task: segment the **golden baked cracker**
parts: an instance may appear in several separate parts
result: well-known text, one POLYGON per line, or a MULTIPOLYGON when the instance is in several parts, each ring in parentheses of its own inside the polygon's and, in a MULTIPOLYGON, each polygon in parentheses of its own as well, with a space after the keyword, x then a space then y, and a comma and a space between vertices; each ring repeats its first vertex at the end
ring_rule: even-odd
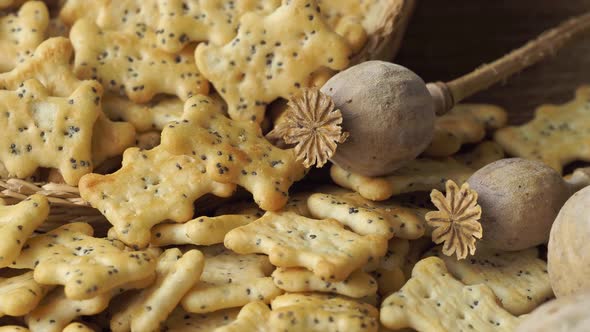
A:
POLYGON ((394 200, 376 203, 366 199, 357 193, 353 192, 344 192, 336 194, 327 194, 317 193, 310 196, 307 202, 312 216, 319 219, 334 218, 355 232, 362 235, 374 234, 383 236, 387 238, 396 237, 408 239, 414 239, 423 236, 425 229, 425 225, 424 220, 417 216, 411 208, 406 207, 394 200))
POLYGON ((101 113, 98 118, 93 129, 92 144, 92 158, 94 165, 98 166, 109 159, 116 156, 120 156, 128 147, 132 146, 136 138, 134 127, 130 123, 124 122, 115 122, 108 119, 104 113, 101 113))
POLYGON ((270 264, 268 257, 260 255, 240 255, 232 252, 220 246, 213 246, 204 251, 205 257, 205 266, 199 282, 183 298, 181 304, 186 311, 196 313, 208 313, 223 309, 243 306, 252 301, 261 301, 268 303, 277 296, 284 292, 275 286, 270 275, 274 267, 270 264))
POLYGON ((360 298, 373 295, 377 290, 377 283, 373 277, 367 273, 360 270, 354 271, 344 281, 335 281, 323 280, 312 272, 304 268, 278 268, 273 272, 272 277, 276 286, 290 293, 303 292, 318 292, 339 294, 353 298, 360 298))
POLYGON ((244 23, 239 20, 244 14, 252 12, 262 15, 270 13, 280 5, 281 0, 243 0, 237 1, 223 0, 184 1, 180 0, 158 0, 158 8, 160 12, 160 18, 158 22, 157 33, 159 47, 166 51, 174 53, 182 49, 190 42, 208 41, 216 45, 228 43, 234 37, 239 28, 244 23))
POLYGON ((4 204, 0 205, 0 268, 8 266, 18 257, 29 236, 46 220, 49 214, 49 203, 46 197, 42 195, 36 194, 30 196, 16 205, 12 205, 8 206, 4 204))
POLYGON ((69 27, 65 25, 65 23, 58 17, 53 17, 49 19, 49 24, 47 28, 47 33, 46 31, 47 38, 60 37, 67 37, 69 34, 69 27))
MULTIPOLYGON (((36 79, 46 88, 50 95, 61 97, 67 97, 77 89, 85 81, 81 81, 73 74, 73 69, 69 62, 73 54, 73 49, 69 39, 58 37, 45 40, 35 51, 32 57, 19 65, 12 71, 0 74, 0 89, 17 90, 24 81, 31 79, 36 79)), ((128 147, 132 146, 134 141, 134 131, 131 125, 121 122, 112 122, 100 111, 93 130, 92 153, 94 165, 98 165, 107 159, 121 154, 128 147), (103 144, 108 139, 111 144, 103 144)))
POLYGON ((260 128, 257 124, 232 120, 220 113, 213 100, 204 96, 197 96, 188 100, 185 104, 185 110, 182 120, 170 123, 162 132, 162 147, 173 154, 183 154, 193 156, 203 161, 209 177, 218 182, 238 184, 251 192, 255 201, 262 209, 274 211, 283 207, 287 201, 289 187, 305 175, 305 168, 296 158, 293 150, 282 150, 275 147, 263 137, 260 128))
POLYGON ((45 38, 46 31, 49 24, 49 12, 45 4, 41 1, 29 1, 23 5, 17 13, 11 13, 4 16, 0 17, 0 51, 0 72, 10 71, 19 63, 30 57, 35 49, 45 38))
POLYGON ((189 244, 198 245, 209 245, 223 243, 225 235, 230 231, 235 228, 246 225, 257 219, 255 215, 220 215, 222 216, 210 217, 203 216, 191 220, 181 224, 166 223, 157 225, 152 228, 150 245, 155 246, 163 246, 189 244))
POLYGON ((204 162, 197 158, 185 155, 171 155, 160 146, 152 150, 142 151, 136 148, 127 149, 123 156, 122 168, 116 172, 108 175, 90 174, 82 178, 79 184, 81 197, 103 213, 116 230, 117 238, 131 246, 144 247, 148 244, 151 236, 150 230, 154 225, 169 220, 177 222, 185 222, 193 217, 193 202, 204 194, 211 193, 224 197, 230 196, 236 186, 229 184, 222 184, 211 180, 206 171, 204 162))
POLYGON ((30 330, 24 327, 16 325, 8 325, 6 326, 0 326, 0 332, 29 332, 30 330))
POLYGON ((216 311, 211 313, 201 314, 188 313, 179 306, 172 313, 167 320, 162 326, 162 330, 169 332, 210 332, 216 329, 229 324, 235 320, 241 308, 234 308, 216 311))
POLYGON ((271 311, 267 304, 261 301, 255 301, 247 304, 241 309, 235 321, 214 330, 214 332, 240 332, 244 331, 261 332, 270 332, 271 330, 268 324, 268 320, 270 316, 271 311))
POLYGON ((79 322, 75 322, 69 324, 64 328, 62 332, 95 332, 95 330, 84 324, 79 322))
POLYGON ((33 79, 25 81, 16 91, 0 91, 0 112, 4 114, 0 121, 0 126, 6 129, 0 135, 0 144, 6 147, 0 154, 0 159, 10 173, 19 178, 25 178, 33 174, 38 167, 53 167, 59 169, 67 184, 76 186, 81 176, 92 171, 92 137, 94 125, 100 112, 100 100, 102 93, 102 87, 96 82, 90 81, 82 83, 68 98, 56 97, 50 97, 48 92, 39 81, 33 79))
POLYGON ((62 287, 55 289, 30 313, 25 318, 31 332, 59 332, 77 318, 86 315, 95 315, 105 310, 109 304, 111 298, 126 291, 133 289, 137 289, 146 287, 153 282, 153 275, 146 278, 125 284, 118 287, 107 292, 88 299, 76 300, 68 298, 62 287))
POLYGON ((392 293, 398 291, 406 281, 406 278, 403 269, 405 262, 405 260, 409 252, 409 240, 400 239, 393 237, 388 244, 388 249, 384 257, 379 260, 377 265, 374 269, 370 267, 371 263, 363 268, 367 271, 374 270, 373 275, 374 275, 378 285, 378 293, 382 296, 387 296, 392 293))
POLYGON ((183 254, 177 247, 167 250, 159 256, 155 282, 152 285, 130 298, 126 307, 114 315, 111 321, 111 328, 113 332, 124 331, 156 331, 178 304, 187 291, 199 280, 204 264, 204 256, 199 250, 190 250, 183 254))
POLYGON ((448 272, 444 262, 438 257, 429 257, 418 262, 414 268, 411 279, 397 292, 392 294, 383 301, 380 314, 381 323, 386 327, 394 330, 409 327, 421 331, 501 331, 513 331, 518 323, 518 319, 500 306, 497 302, 496 297, 490 288, 484 285, 467 286, 453 278, 448 272))
POLYGON ((52 285, 64 285, 67 297, 76 300, 88 299, 130 282, 144 279, 154 273, 155 267, 155 259, 148 253, 144 251, 125 251, 121 243, 92 237, 92 227, 86 223, 77 222, 67 224, 45 234, 36 236, 28 240, 21 254, 10 267, 34 269, 34 278, 38 283, 52 285))
POLYGON ((58 16, 68 25, 71 26, 78 20, 83 19, 90 19, 102 28, 116 30, 125 30, 130 31, 141 30, 145 28, 155 28, 155 23, 158 21, 159 15, 157 0, 94 0, 90 1, 86 0, 65 0, 58 16))
POLYGON ((337 33, 345 38, 348 42, 355 54, 361 50, 365 44, 368 38, 367 33, 362 23, 367 17, 368 6, 376 1, 339 0, 318 0, 317 2, 321 10, 322 15, 327 24, 334 29, 337 33))
POLYGON ((286 294, 278 297, 271 303, 272 310, 269 322, 272 331, 315 331, 319 332, 338 331, 377 331, 379 326, 378 317, 378 310, 369 304, 362 303, 342 297, 330 295, 322 295, 310 293, 308 294, 286 294))
POLYGON ((460 261, 441 253, 440 247, 436 247, 431 253, 441 258, 445 263, 450 273, 461 282, 468 285, 484 284, 492 289, 504 308, 514 315, 520 315, 528 313, 553 296, 548 274, 546 262, 538 258, 538 251, 535 247, 517 252, 506 252, 491 250, 478 249, 475 255, 460 261))
POLYGON ((161 133, 157 131, 151 131, 143 133, 137 135, 135 144, 139 149, 144 150, 150 150, 156 147, 160 144, 160 137, 161 133))
POLYGON ((356 191, 363 197, 370 200, 379 201, 384 200, 399 194, 423 191, 429 192, 434 189, 443 190, 447 180, 452 180, 457 183, 463 183, 478 169, 489 163, 503 158, 504 154, 495 144, 488 142, 483 142, 467 153, 444 158, 419 158, 411 161, 390 175, 381 177, 369 177, 346 171, 336 165, 332 165, 331 172, 332 180, 342 187, 356 191))
POLYGON ((222 46, 200 44, 197 48, 195 54, 197 65, 202 73, 215 87, 228 104, 230 116, 234 119, 262 122, 266 105, 279 97, 288 98, 302 87, 310 87, 311 73, 322 67, 338 70, 345 69, 349 62, 351 51, 345 40, 334 32, 324 23, 315 0, 284 0, 281 7, 265 16, 253 12, 242 16, 236 38, 222 46))
POLYGON ((376 259, 384 255, 387 247, 387 239, 379 235, 373 235, 361 236, 345 229, 343 225, 333 219, 315 220, 300 216, 292 212, 283 212, 277 213, 267 212, 263 217, 247 225, 234 229, 226 235, 224 243, 227 248, 243 254, 262 253, 269 255, 270 262, 279 267, 304 267, 312 271, 317 276, 326 280, 344 280, 354 271, 360 268, 369 261, 376 259))
POLYGON ((54 286, 38 284, 33 278, 33 271, 29 271, 17 276, 9 278, 0 278, 0 317, 5 315, 14 316, 21 316, 25 315, 34 309, 37 305, 54 286))
POLYGON ((147 35, 145 37, 129 32, 102 30, 91 21, 84 18, 76 22, 69 33, 75 52, 74 70, 78 76, 89 79, 95 79, 102 83, 106 90, 125 94, 133 101, 139 103, 148 102, 157 94, 168 94, 175 95, 184 101, 195 94, 207 94, 209 90, 208 82, 200 74, 194 61, 192 52, 190 48, 176 54, 167 53, 153 47, 147 35))
POLYGON ((577 89, 575 99, 562 105, 542 105, 536 109, 534 119, 521 126, 503 128, 495 133, 494 139, 512 156, 541 161, 561 173, 564 165, 576 161, 590 161, 590 111, 590 86, 583 86, 577 89))
POLYGON ((468 152, 456 155, 453 158, 459 162, 475 170, 477 170, 491 163, 504 158, 505 156, 503 148, 497 143, 493 141, 483 141, 468 152))
POLYGON ((302 216, 311 218, 312 216, 309 210, 307 202, 309 197, 314 193, 312 192, 299 192, 290 196, 287 202, 281 211, 286 211, 293 212, 302 216))
POLYGON ((157 97, 145 104, 137 104, 124 97, 109 93, 104 96, 103 101, 103 111, 112 119, 126 121, 132 124, 138 132, 144 132, 152 130, 162 130, 169 122, 181 119, 183 112, 183 108, 184 102, 176 97, 157 97))
POLYGON ((498 106, 486 104, 458 104, 450 112, 437 118, 435 124, 434 138, 429 146, 424 153, 426 156, 437 157, 445 157, 450 156, 459 151, 463 144, 476 143, 484 139, 487 130, 495 130, 505 126, 507 122, 507 112, 498 106))

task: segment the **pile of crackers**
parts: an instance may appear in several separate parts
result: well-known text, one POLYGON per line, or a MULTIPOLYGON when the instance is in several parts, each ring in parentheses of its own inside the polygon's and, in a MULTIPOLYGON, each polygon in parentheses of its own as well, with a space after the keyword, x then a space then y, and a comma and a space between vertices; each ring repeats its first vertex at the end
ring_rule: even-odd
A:
POLYGON ((409 329, 421 331, 514 331, 523 316, 553 297, 542 247, 513 252, 482 250, 462 261, 442 254, 440 246, 435 246, 424 215, 434 208, 427 195, 434 189, 443 190, 447 179, 462 184, 478 169, 509 154, 543 161, 559 171, 572 160, 590 160, 587 149, 570 143, 588 132, 588 88, 581 88, 575 101, 551 110, 541 109, 534 120, 520 127, 506 127, 507 112, 494 105, 461 105, 437 120, 435 138, 423 155, 387 177, 372 178, 348 172, 332 164, 329 173, 305 168, 292 149, 277 147, 264 137, 286 107, 284 102, 305 88, 318 87, 337 72, 348 67, 370 38, 369 23, 379 1, 301 0, 50 0, 44 1, 0 0, 0 177, 6 199, 0 206, 0 331, 391 331, 409 329), (576 121, 577 130, 557 130, 576 121), (555 123, 555 132, 546 133, 547 123, 555 123))

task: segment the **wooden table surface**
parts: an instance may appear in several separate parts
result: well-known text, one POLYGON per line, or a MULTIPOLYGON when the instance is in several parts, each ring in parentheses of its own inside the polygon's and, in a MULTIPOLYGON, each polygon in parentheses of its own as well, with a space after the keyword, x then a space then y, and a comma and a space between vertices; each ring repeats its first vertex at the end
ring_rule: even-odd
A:
MULTIPOLYGON (((441 80, 446 81, 468 72, 486 62, 490 62, 533 38, 546 29, 553 27, 569 17, 590 11, 590 0, 419 0, 400 51, 395 62, 410 68, 427 81, 441 80)), ((572 98, 576 87, 583 84, 590 84, 590 33, 584 37, 561 51, 553 58, 521 73, 502 84, 498 85, 471 98, 467 101, 493 103, 505 107, 511 114, 510 119, 512 123, 521 123, 529 119, 536 106, 546 103, 562 103, 572 98)))

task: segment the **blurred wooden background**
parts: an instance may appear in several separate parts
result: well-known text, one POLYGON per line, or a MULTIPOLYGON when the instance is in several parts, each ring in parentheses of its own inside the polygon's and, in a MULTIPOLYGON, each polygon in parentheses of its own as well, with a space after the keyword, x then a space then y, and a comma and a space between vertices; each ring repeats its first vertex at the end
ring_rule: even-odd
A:
MULTIPOLYGON (((590 11, 590 0, 419 0, 400 51, 395 61, 411 69, 427 81, 441 80, 446 81, 468 72, 484 63, 489 62, 518 47, 545 30, 558 24, 569 17, 590 11)), ((471 98, 469 101, 494 103, 504 107, 511 113, 511 123, 521 123, 529 119, 536 106, 546 103, 562 103, 572 98, 576 87, 582 84, 590 84, 590 33, 587 36, 561 51, 552 59, 527 70, 514 77, 504 84, 496 86, 471 98)))

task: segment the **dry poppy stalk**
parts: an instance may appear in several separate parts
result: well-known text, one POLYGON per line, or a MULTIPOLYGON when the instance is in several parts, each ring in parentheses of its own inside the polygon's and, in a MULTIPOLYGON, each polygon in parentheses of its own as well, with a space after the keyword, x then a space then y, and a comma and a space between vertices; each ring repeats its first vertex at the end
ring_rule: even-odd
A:
POLYGON ((302 93, 290 99, 288 105, 286 120, 278 123, 269 135, 273 137, 280 137, 288 144, 295 144, 294 149, 298 160, 303 161, 304 166, 308 168, 314 165, 320 169, 334 154, 338 143, 343 143, 349 135, 341 130, 342 118, 340 110, 336 109, 332 99, 315 88, 302 89, 302 93))
POLYGON ((437 190, 433 190, 430 196, 432 201, 439 211, 431 211, 426 214, 426 219, 429 225, 435 228, 432 234, 432 239, 436 244, 444 243, 442 251, 445 255, 450 256, 456 253, 458 259, 462 259, 466 258, 468 254, 473 255, 476 249, 475 243, 477 239, 482 239, 482 227, 478 220, 481 218, 481 208, 477 203, 478 196, 477 192, 469 188, 469 184, 465 183, 459 188, 453 181, 449 180, 446 183, 446 196, 437 190))

